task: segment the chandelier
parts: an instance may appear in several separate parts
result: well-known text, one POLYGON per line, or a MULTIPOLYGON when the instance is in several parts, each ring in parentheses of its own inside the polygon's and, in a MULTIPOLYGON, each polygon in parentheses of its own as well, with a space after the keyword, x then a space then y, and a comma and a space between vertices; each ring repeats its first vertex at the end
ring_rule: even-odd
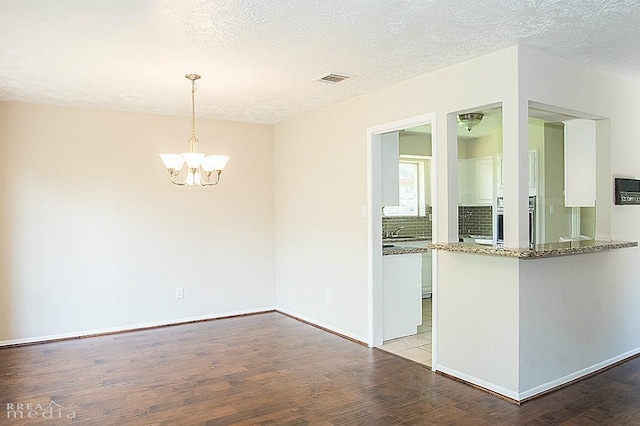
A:
POLYGON ((196 82, 202 76, 195 74, 187 74, 185 77, 191 81, 192 87, 191 93, 192 107, 192 134, 189 140, 189 151, 181 154, 159 154, 163 162, 169 173, 171 182, 176 185, 183 186, 212 186, 218 184, 220 180, 220 176, 230 157, 222 155, 208 155, 198 152, 198 145, 199 141, 196 136, 195 100, 196 82), (179 178, 180 172, 186 162, 187 170, 186 178, 181 182, 179 178))

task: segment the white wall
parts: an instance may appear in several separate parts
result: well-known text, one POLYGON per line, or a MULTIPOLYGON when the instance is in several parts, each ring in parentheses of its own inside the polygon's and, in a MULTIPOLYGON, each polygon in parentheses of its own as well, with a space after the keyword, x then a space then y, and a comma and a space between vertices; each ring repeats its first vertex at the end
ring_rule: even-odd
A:
POLYGON ((438 277, 439 285, 437 295, 437 339, 435 343, 438 352, 436 369, 516 399, 519 380, 519 294, 517 285, 520 261, 514 258, 445 252, 438 252, 438 277))
POLYGON ((637 249, 624 249, 614 251, 540 260, 520 261, 520 377, 519 390, 524 398, 587 374, 639 352, 640 342, 638 338, 635 302, 629 302, 629 297, 637 293, 637 287, 633 280, 625 280, 616 269, 628 253, 637 253, 637 249))
POLYGON ((558 242, 561 237, 571 236, 571 208, 564 207, 564 131, 562 127, 550 124, 544 124, 544 150, 542 159, 546 170, 544 185, 544 205, 542 206, 544 210, 540 216, 544 216, 545 220, 545 239, 539 242, 558 242), (550 213, 551 206, 553 206, 553 214, 550 213))
MULTIPOLYGON (((436 168, 439 180, 438 193, 434 195, 440 202, 439 234, 443 240, 450 236, 457 240, 457 196, 453 196, 449 206, 447 182, 447 158, 436 153, 448 150, 446 126, 447 113, 468 108, 494 104, 505 98, 515 104, 517 49, 509 48, 471 61, 428 74, 280 123, 275 127, 276 247, 277 304, 283 310, 364 341, 370 341, 368 326, 367 221, 360 213, 367 204, 367 128, 434 112, 438 113, 440 133, 433 142, 435 160, 432 166, 436 168), (471 90, 459 81, 483 81, 471 90), (325 303, 326 290, 332 293, 331 303, 325 303)), ((452 161, 452 177, 457 175, 457 158, 452 161)), ((455 144, 457 133, 454 128, 451 137, 455 144)))
POLYGON ((0 104, 0 173, 2 178, 0 216, 0 342, 20 341, 114 329, 273 308, 275 301, 273 183, 273 126, 198 120, 198 134, 202 152, 227 154, 232 157, 216 190, 185 190, 172 185, 157 153, 187 151, 190 132, 190 118, 10 103, 0 104), (175 287, 184 287, 184 300, 175 300, 175 287))
MULTIPOLYGON (((611 234, 614 239, 639 241, 640 224, 635 207, 613 207, 612 196, 613 176, 640 177, 640 151, 634 117, 640 113, 640 94, 638 85, 524 48, 512 47, 474 60, 415 78, 293 119, 276 126, 275 139, 277 305, 285 310, 333 329, 369 342, 367 308, 369 292, 367 285, 367 223, 360 213, 367 200, 366 128, 429 113, 436 113, 438 133, 433 141, 437 188, 434 224, 441 242, 452 241, 457 235, 456 139, 453 113, 502 103, 504 124, 505 230, 512 246, 526 246, 528 242, 528 101, 534 101, 611 118, 611 151, 606 143, 599 146, 598 193, 599 236, 611 234), (459 81, 478 81, 471 91, 459 81), (328 305, 324 299, 326 290, 334 295, 328 305)), ((640 249, 624 249, 600 257, 620 296, 617 313, 603 312, 599 318, 611 324, 619 338, 615 346, 620 355, 640 346, 640 335, 636 330, 640 315, 640 276, 635 271, 640 249)), ((594 341, 591 350, 596 351, 592 359, 595 364, 612 358, 611 350, 594 341)), ((486 379, 508 389, 523 390, 520 385, 513 387, 512 377, 491 381, 490 376, 501 377, 499 367, 495 366, 486 379)), ((438 292, 455 283, 449 279, 436 282, 435 305, 439 305, 438 292)), ((439 277, 453 277, 445 261, 438 261, 439 277)), ((530 270, 525 270, 513 283, 515 289, 520 281, 536 280, 530 270)), ((587 277, 584 285, 592 289, 602 285, 597 276, 587 277)), ((477 285, 490 285, 495 277, 491 274, 481 274, 477 285)), ((574 267, 589 260, 589 256, 580 256, 567 262, 574 267)), ((436 347, 436 357, 443 366, 454 360, 443 356, 436 347)), ((524 386, 535 386, 535 380, 523 376, 524 386)), ((462 318, 470 322, 475 320, 461 311, 462 318)), ((504 266, 495 265, 496 272, 507 271, 504 266)), ((568 368, 582 368, 577 363, 568 368)))
POLYGON ((429 133, 410 133, 400 132, 399 139, 399 144, 400 154, 403 155, 432 156, 432 135, 429 133))
POLYGON ((348 117, 358 120, 357 116, 340 111, 339 105, 336 112, 321 121, 312 113, 275 128, 275 138, 278 142, 275 147, 276 263, 276 290, 278 307, 287 312, 361 340, 366 340, 367 320, 367 245, 366 219, 361 217, 361 207, 366 206, 366 148, 363 135, 345 125, 348 117), (325 303, 327 291, 331 293, 331 303, 325 303))
MULTIPOLYGON (((637 127, 633 120, 640 112, 640 84, 598 72, 561 59, 545 55, 535 50, 521 49, 519 55, 523 96, 537 102, 583 112, 610 119, 604 121, 604 128, 610 127, 610 142, 604 138, 606 143, 598 141, 597 166, 597 194, 596 215, 599 238, 610 238, 614 240, 640 241, 640 208, 636 206, 613 206, 614 177, 623 176, 640 178, 640 146, 637 127)), ((595 351, 594 358, 604 361, 612 357, 611 346, 615 347, 619 354, 640 349, 640 333, 636 332, 640 320, 640 276, 637 272, 637 265, 640 260, 640 247, 615 251, 607 256, 580 256, 579 260, 571 259, 570 268, 589 268, 588 263, 597 261, 601 271, 608 271, 605 285, 600 274, 585 275, 580 281, 582 287, 587 291, 606 286, 602 291, 615 290, 615 302, 611 302, 614 309, 602 311, 598 317, 602 323, 611 324, 610 332, 617 336, 616 344, 601 344, 595 339, 588 350, 595 351)))

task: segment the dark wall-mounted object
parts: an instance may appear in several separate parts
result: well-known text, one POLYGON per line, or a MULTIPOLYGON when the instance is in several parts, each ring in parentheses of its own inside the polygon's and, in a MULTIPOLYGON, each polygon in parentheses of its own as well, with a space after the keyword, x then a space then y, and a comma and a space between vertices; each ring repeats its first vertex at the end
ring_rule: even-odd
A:
POLYGON ((615 205, 640 205, 640 180, 623 178, 615 178, 615 205))

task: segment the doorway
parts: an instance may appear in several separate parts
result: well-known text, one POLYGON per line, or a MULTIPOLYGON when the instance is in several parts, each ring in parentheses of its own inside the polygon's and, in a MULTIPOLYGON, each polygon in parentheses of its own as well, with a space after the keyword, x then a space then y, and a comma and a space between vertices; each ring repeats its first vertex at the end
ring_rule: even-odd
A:
MULTIPOLYGON (((368 129, 368 225, 369 305, 369 347, 378 347, 382 345, 384 340, 384 313, 385 299, 384 290, 382 245, 383 241, 383 227, 382 223, 383 213, 383 145, 384 135, 394 132, 400 132, 406 129, 419 128, 426 125, 431 127, 431 139, 435 141, 436 129, 435 114, 427 114, 373 127, 368 129)), ((430 273, 432 287, 431 291, 432 297, 429 301, 434 314, 437 312, 437 303, 436 262, 430 273)), ((428 161, 430 165, 427 180, 429 184, 426 190, 431 194, 435 194, 436 184, 436 161, 428 161)), ((421 213, 429 218, 432 223, 436 223, 437 218, 436 197, 434 196, 427 212, 423 206, 417 208, 421 213)), ((435 314, 432 325, 431 345, 435 342, 436 328, 435 314)), ((435 346, 432 346, 433 352, 432 369, 435 370, 435 346)), ((431 226, 432 233, 431 237, 435 239, 436 226, 431 226)), ((435 142, 431 154, 435 160, 435 142)), ((437 254, 433 253, 435 262, 437 254)), ((410 152, 404 156, 412 156, 410 152)), ((413 156, 420 157, 415 152, 413 156)))

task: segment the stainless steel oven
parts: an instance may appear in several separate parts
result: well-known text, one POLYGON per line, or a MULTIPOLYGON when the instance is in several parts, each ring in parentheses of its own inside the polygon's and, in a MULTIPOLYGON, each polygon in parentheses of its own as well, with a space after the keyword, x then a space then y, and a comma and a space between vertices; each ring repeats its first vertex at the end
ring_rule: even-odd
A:
POLYGON ((498 197, 496 207, 496 240, 497 246, 502 247, 504 246, 504 201, 503 197, 498 197))
MULTIPOLYGON (((496 207, 496 242, 499 247, 504 247, 504 201, 503 197, 498 197, 496 207)), ((533 248, 536 243, 536 218, 535 214, 536 206, 536 196, 529 196, 529 203, 528 213, 529 219, 529 247, 533 248)))
POLYGON ((529 207, 528 212, 529 220, 529 247, 534 249, 536 242, 536 196, 529 196, 529 207))

